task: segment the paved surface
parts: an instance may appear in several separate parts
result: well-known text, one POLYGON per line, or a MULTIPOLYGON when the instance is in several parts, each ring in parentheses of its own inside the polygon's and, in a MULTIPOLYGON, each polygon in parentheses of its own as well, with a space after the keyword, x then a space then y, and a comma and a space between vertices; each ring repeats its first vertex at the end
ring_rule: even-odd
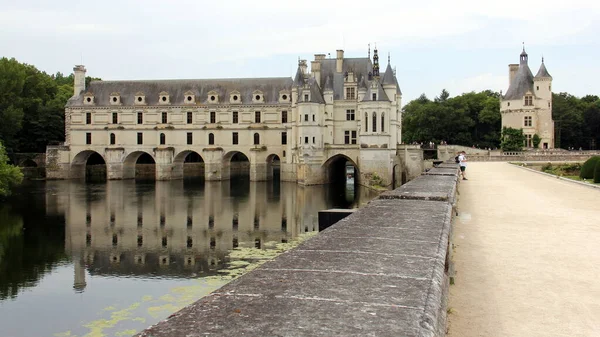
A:
POLYGON ((468 181, 462 181, 459 187, 459 216, 454 225, 456 284, 450 287, 449 314, 449 336, 457 337, 482 336, 600 336, 600 191, 524 170, 506 163, 469 163, 467 170, 468 181))

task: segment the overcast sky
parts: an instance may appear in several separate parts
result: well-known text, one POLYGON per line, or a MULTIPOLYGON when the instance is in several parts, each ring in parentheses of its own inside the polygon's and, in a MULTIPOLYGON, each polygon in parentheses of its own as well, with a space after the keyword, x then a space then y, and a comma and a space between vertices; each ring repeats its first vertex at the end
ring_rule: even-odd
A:
POLYGON ((600 1, 515 0, 495 1, 470 0, 380 1, 306 1, 257 1, 147 0, 61 1, 0 0, 0 56, 13 57, 49 73, 71 73, 73 65, 83 63, 91 76, 107 80, 294 76, 298 57, 311 61, 318 52, 335 56, 335 49, 344 49, 346 57, 367 57, 367 43, 377 44, 384 68, 389 54, 403 92, 403 104, 424 93, 433 98, 444 88, 453 96, 464 92, 488 89, 506 91, 508 86, 508 63, 518 63, 523 40, 532 72, 537 73, 543 55, 547 68, 554 80, 552 89, 580 96, 588 94, 600 95, 600 1))

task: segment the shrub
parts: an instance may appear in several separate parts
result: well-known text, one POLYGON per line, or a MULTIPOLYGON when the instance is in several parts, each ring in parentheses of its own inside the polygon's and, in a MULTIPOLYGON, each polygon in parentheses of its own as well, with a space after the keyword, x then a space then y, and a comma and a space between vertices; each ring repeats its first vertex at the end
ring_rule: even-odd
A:
POLYGON ((589 159, 582 165, 580 173, 580 178, 585 179, 593 179, 594 177, 594 171, 597 163, 600 162, 600 156, 594 156, 589 159))
POLYGON ((594 175, 594 183, 600 183, 600 159, 596 164, 595 166, 594 175))

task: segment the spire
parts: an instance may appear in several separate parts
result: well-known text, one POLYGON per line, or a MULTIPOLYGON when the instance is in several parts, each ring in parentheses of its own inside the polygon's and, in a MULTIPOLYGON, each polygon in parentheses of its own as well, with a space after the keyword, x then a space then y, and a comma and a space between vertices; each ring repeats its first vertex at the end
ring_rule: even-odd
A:
POLYGON ((542 56, 542 63, 536 75, 535 76, 536 79, 543 78, 548 78, 552 79, 552 77, 548 72, 545 66, 544 62, 544 58, 542 56))
POLYGON ((395 85, 394 74, 394 72, 390 64, 390 63, 387 64, 386 70, 383 76, 382 83, 384 85, 395 85))
POLYGON ((522 53, 520 55, 520 65, 527 64, 528 60, 528 55, 525 50, 524 47, 524 43, 523 41, 523 46, 522 53))
POLYGON ((380 76, 379 67, 379 60, 377 47, 375 46, 373 58, 373 75, 374 77, 378 77, 380 76))
POLYGON ((370 42, 368 45, 368 57, 370 60, 370 42))
POLYGON ((391 63, 390 58, 390 52, 388 52, 388 65, 391 63))
POLYGON ((304 76, 300 65, 298 68, 294 79, 294 83, 293 84, 300 87, 304 85, 304 76))

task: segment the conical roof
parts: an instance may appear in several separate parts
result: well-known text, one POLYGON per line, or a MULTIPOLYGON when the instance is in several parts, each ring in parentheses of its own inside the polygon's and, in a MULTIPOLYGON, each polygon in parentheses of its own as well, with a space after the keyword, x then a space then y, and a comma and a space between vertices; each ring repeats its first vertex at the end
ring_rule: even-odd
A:
POLYGON ((303 86, 304 84, 304 78, 303 73, 301 67, 298 67, 294 80, 293 85, 296 86, 303 86))
POLYGON ((551 79, 552 77, 548 72, 545 66, 543 59, 542 58, 542 63, 536 75, 535 74, 535 78, 549 78, 551 79))
POLYGON ((385 85, 393 85, 397 84, 395 83, 394 74, 391 65, 388 63, 387 67, 382 80, 382 84, 385 85))
POLYGON ((366 77, 362 76, 360 82, 359 80, 358 89, 361 90, 367 90, 367 86, 366 83, 365 78, 366 77))

